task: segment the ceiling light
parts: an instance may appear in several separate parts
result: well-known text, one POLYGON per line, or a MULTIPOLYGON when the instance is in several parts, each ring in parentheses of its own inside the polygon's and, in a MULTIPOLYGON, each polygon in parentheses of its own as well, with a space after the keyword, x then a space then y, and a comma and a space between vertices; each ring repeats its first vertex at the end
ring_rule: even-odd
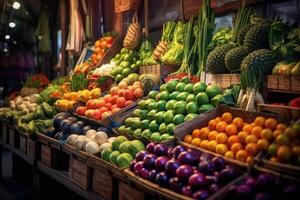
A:
POLYGON ((13 22, 10 22, 9 25, 9 27, 13 28, 17 25, 13 22))
POLYGON ((12 7, 15 9, 19 9, 21 6, 19 2, 17 1, 14 2, 12 7))
POLYGON ((17 44, 17 41, 13 41, 14 44, 17 44))
POLYGON ((5 35, 5 39, 8 39, 6 40, 10 39, 10 35, 5 35))
POLYGON ((6 52, 8 52, 8 49, 5 48, 3 51, 6 52))

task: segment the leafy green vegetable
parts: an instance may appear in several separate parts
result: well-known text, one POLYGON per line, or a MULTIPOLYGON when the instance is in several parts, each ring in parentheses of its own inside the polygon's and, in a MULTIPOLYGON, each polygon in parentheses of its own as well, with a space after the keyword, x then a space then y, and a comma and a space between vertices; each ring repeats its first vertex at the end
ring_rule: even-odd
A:
POLYGON ((71 79, 71 91, 75 91, 75 92, 77 91, 86 89, 88 84, 88 80, 86 78, 84 74, 74 74, 71 79))
POLYGON ((37 100, 38 103, 46 102, 51 105, 53 105, 56 100, 57 99, 52 98, 51 95, 52 93, 60 91, 60 87, 57 85, 50 85, 42 91, 39 95, 39 96, 37 100))

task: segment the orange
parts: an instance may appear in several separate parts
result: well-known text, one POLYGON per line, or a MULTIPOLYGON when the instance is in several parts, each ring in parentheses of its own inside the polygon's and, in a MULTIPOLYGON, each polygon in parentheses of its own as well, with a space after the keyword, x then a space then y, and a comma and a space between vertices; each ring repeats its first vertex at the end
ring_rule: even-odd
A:
POLYGON ((275 130, 277 126, 278 123, 276 119, 272 118, 267 118, 269 119, 265 120, 265 127, 271 129, 271 130, 275 130))
POLYGON ((218 133, 217 131, 210 131, 208 134, 208 139, 211 140, 215 140, 216 136, 218 133))
POLYGON ((243 127, 243 131, 245 131, 249 134, 251 134, 252 128, 253 130, 253 125, 249 124, 248 124, 243 127))
POLYGON ((191 143, 193 138, 192 135, 186 135, 184 138, 184 142, 189 143, 191 143))
POLYGON ((270 160, 272 162, 278 162, 278 161, 277 157, 271 157, 270 160))
POLYGON ((227 145, 230 147, 235 143, 239 143, 240 141, 239 137, 237 135, 233 135, 229 137, 227 141, 227 145))
POLYGON ((290 140, 288 136, 284 134, 282 134, 277 137, 276 138, 276 143, 279 145, 289 145, 290 144, 290 140))
POLYGON ((261 128, 263 127, 257 126, 253 128, 251 132, 251 134, 257 136, 255 137, 260 138, 260 135, 263 129, 261 128))
POLYGON ((280 146, 277 151, 277 157, 280 162, 287 162, 291 160, 292 156, 292 150, 287 146, 280 146))
POLYGON ((193 130, 192 134, 193 138, 200 138, 200 133, 201 133, 200 129, 197 129, 193 130))
POLYGON ((276 130, 280 130, 285 131, 285 130, 287 127, 285 124, 281 123, 279 123, 278 125, 277 123, 276 130))
POLYGON ((209 121, 208 126, 209 130, 211 131, 216 129, 217 121, 218 120, 213 119, 209 121))
POLYGON ((229 158, 234 159, 234 155, 232 151, 228 151, 225 153, 225 157, 229 158))
POLYGON ((253 156, 248 156, 246 160, 246 161, 249 165, 253 164, 254 159, 253 156))
POLYGON ((289 138, 292 139, 296 138, 297 136, 297 132, 293 129, 290 127, 289 127, 285 129, 284 132, 287 136, 288 135, 289 138))
POLYGON ((235 156, 238 151, 243 149, 243 146, 239 143, 234 143, 231 147, 231 151, 232 151, 235 156))
POLYGON ((221 121, 217 123, 216 127, 216 131, 221 132, 225 132, 225 127, 226 129, 227 123, 225 121, 221 121))
POLYGON ((258 150, 267 150, 269 146, 269 141, 265 139, 259 139, 257 143, 257 146, 258 150))
POLYGON ((233 119, 233 117, 231 113, 230 112, 227 112, 223 113, 223 114, 221 118, 221 120, 226 122, 227 123, 231 123, 233 119))
POLYGON ((263 127, 265 123, 265 121, 266 121, 264 117, 260 116, 258 117, 256 117, 254 122, 256 126, 260 126, 263 127))
POLYGON ((239 117, 235 117, 232 122, 235 126, 239 129, 243 128, 244 124, 244 123, 243 119, 239 117))
POLYGON ((209 132, 209 131, 208 127, 204 127, 200 129, 200 139, 203 139, 201 140, 206 139, 207 139, 209 132))
POLYGON ((262 130, 260 134, 260 138, 265 139, 269 141, 273 138, 273 133, 271 129, 267 128, 266 128, 262 130))
POLYGON ((278 148, 278 145, 274 143, 270 145, 269 145, 268 149, 268 153, 273 156, 276 156, 278 148))
POLYGON ((254 135, 248 135, 245 140, 246 145, 247 144, 252 143, 257 143, 257 139, 258 140, 256 136, 254 135))
POLYGON ((233 135, 237 135, 237 129, 236 125, 232 124, 228 124, 230 125, 227 125, 225 129, 226 133, 230 136, 233 135))
POLYGON ((225 144, 227 142, 228 136, 224 133, 218 133, 216 136, 216 140, 218 144, 225 144))
POLYGON ((208 146, 208 150, 214 152, 215 152, 217 144, 218 143, 214 140, 210 141, 209 140, 208 146))
POLYGON ((215 150, 217 154, 224 155, 225 155, 225 154, 227 151, 227 146, 224 144, 217 144, 216 149, 217 150, 215 150))
POLYGON ((201 140, 200 138, 194 138, 191 143, 192 145, 196 146, 200 146, 201 140))
POLYGON ((300 146, 294 146, 292 149, 293 154, 298 157, 299 155, 300 157, 300 146))
POLYGON ((248 155, 246 151, 244 150, 239 150, 236 154, 236 158, 237 160, 242 162, 246 162, 248 155))
POLYGON ((277 130, 273 131, 273 137, 275 140, 278 136, 283 134, 283 131, 281 130, 277 130))
POLYGON ((202 142, 201 140, 200 147, 200 148, 207 149, 208 149, 208 145, 209 141, 207 140, 203 140, 202 142))
POLYGON ((221 117, 216 117, 215 119, 217 123, 221 121, 221 117))
POLYGON ((248 132, 244 131, 242 131, 238 133, 239 141, 244 144, 245 142, 246 137, 249 135, 248 132))
POLYGON ((257 152, 258 152, 257 149, 257 144, 254 143, 250 143, 246 145, 245 149, 249 155, 256 156, 257 152))

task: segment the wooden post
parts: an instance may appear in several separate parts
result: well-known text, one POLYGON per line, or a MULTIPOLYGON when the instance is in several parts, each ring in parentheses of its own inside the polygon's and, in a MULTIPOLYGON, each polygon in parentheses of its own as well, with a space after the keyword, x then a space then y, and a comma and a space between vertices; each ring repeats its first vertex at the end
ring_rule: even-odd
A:
POLYGON ((149 35, 149 0, 144 0, 144 4, 145 16, 145 34, 147 38, 149 35))
POLYGON ((60 70, 61 74, 59 75, 64 76, 66 73, 66 68, 67 62, 66 55, 66 51, 67 33, 67 25, 66 20, 68 16, 67 15, 67 1, 65 0, 61 0, 61 35, 62 42, 61 49, 61 66, 60 70))

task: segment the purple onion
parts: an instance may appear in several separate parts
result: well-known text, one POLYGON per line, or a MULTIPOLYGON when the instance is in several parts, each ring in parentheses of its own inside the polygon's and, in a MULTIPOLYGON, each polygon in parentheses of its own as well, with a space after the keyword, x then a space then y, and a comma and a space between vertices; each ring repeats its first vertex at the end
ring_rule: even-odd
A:
POLYGON ((132 160, 130 164, 130 170, 133 171, 134 171, 134 167, 137 162, 136 160, 132 160))
POLYGON ((143 161, 144 157, 148 154, 147 153, 146 151, 141 151, 137 153, 136 156, 136 160, 139 161, 143 161))
POLYGON ((154 154, 157 156, 161 156, 165 155, 163 156, 168 156, 168 151, 169 147, 163 144, 157 144, 156 146, 155 144, 154 150, 154 154))
POLYGON ((156 179, 156 183, 157 183, 162 187, 168 187, 169 177, 166 172, 161 172, 157 174, 156 179))
POLYGON ((139 173, 140 176, 145 179, 148 179, 149 175, 149 171, 145 168, 142 168, 139 173))
POLYGON ((168 160, 165 166, 165 170, 166 170, 168 174, 173 175, 177 174, 176 173, 177 168, 181 165, 180 164, 179 161, 175 160, 176 159, 171 159, 169 160, 168 160))
POLYGON ((197 165, 198 163, 198 159, 197 155, 196 155, 192 152, 185 151, 185 152, 180 153, 178 157, 178 159, 182 164, 197 165))
POLYGON ((196 173, 198 174, 194 174, 190 176, 188 182, 192 189, 199 189, 205 186, 206 184, 207 186, 207 182, 206 179, 204 175, 200 173, 196 173))
POLYGON ((176 192, 180 191, 183 185, 182 182, 177 178, 179 177, 172 177, 169 181, 169 188, 174 191, 176 192))
POLYGON ((186 186, 182 187, 181 193, 186 196, 191 197, 193 193, 191 187, 189 186, 186 186))
POLYGON ((166 164, 169 160, 169 158, 165 156, 161 156, 159 157, 155 160, 155 164, 153 165, 155 165, 155 169, 159 171, 161 171, 165 169, 165 166, 166 164))
POLYGON ((157 171, 154 169, 150 171, 149 174, 149 178, 148 176, 149 180, 151 180, 152 182, 156 182, 157 171))
POLYGON ((193 195, 192 197, 195 199, 200 200, 206 200, 209 196, 209 191, 205 189, 201 189, 203 190, 196 191, 193 195))
POLYGON ((149 154, 145 156, 143 160, 144 166, 148 169, 152 169, 154 168, 154 164, 156 159, 156 156, 153 154, 149 154))
POLYGON ((179 154, 187 150, 186 149, 186 148, 182 146, 178 145, 179 146, 174 147, 172 151, 172 153, 173 157, 178 158, 179 154))
POLYGON ((215 166, 218 171, 222 170, 225 166, 226 164, 226 162, 223 158, 219 157, 214 157, 211 161, 213 162, 215 166))
POLYGON ((219 191, 220 189, 220 185, 219 185, 215 183, 213 184, 211 184, 209 188, 209 190, 211 193, 215 193, 219 191))
POLYGON ((183 164, 185 165, 182 165, 178 168, 177 168, 176 172, 176 176, 182 181, 187 181, 189 177, 193 174, 193 168, 189 165, 183 164))
POLYGON ((146 147, 147 152, 150 153, 154 153, 154 149, 155 145, 154 143, 149 143, 146 147))

